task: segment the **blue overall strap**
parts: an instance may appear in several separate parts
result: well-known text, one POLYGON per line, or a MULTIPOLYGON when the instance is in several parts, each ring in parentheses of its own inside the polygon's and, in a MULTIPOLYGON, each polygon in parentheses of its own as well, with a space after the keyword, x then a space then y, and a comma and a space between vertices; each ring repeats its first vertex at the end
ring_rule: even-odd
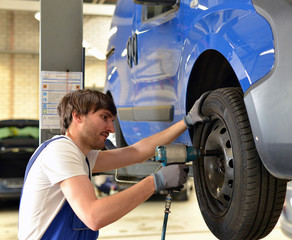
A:
POLYGON ((25 173, 24 182, 25 183, 28 173, 30 169, 39 155, 47 145, 53 141, 63 138, 66 138, 63 136, 62 136, 48 140, 41 144, 41 145, 38 149, 32 156, 29 161, 26 167, 25 173))
POLYGON ((86 158, 86 162, 88 166, 89 172, 89 178, 91 181, 91 173, 90 166, 87 156, 86 158))

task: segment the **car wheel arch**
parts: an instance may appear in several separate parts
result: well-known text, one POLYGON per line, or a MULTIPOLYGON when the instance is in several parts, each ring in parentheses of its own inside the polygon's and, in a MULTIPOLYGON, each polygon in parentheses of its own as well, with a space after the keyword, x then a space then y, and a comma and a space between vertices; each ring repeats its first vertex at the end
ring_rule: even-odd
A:
POLYGON ((186 113, 190 110, 194 103, 203 93, 208 91, 226 87, 240 87, 239 81, 231 65, 224 56, 219 51, 215 50, 206 50, 197 59, 194 64, 188 80, 186 94, 186 113))

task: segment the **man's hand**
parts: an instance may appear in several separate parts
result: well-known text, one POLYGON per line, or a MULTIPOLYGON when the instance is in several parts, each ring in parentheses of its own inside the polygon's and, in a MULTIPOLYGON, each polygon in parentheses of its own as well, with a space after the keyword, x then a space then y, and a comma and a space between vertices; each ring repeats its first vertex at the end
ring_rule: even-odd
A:
POLYGON ((189 129, 197 123, 207 121, 209 120, 209 118, 201 114, 201 108, 203 103, 206 98, 211 92, 211 91, 207 92, 206 92, 203 94, 201 96, 195 103, 187 115, 183 118, 185 124, 189 129))
POLYGON ((180 164, 176 164, 178 165, 172 165, 165 167, 164 167, 156 173, 153 173, 156 191, 165 190, 178 190, 182 189, 184 184, 186 181, 187 175, 189 170, 188 166, 180 164))

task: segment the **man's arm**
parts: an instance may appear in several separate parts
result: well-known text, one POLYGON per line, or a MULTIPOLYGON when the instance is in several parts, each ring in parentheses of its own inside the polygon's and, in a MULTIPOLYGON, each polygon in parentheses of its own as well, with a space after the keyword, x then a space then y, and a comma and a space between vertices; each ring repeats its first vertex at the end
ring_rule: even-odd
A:
POLYGON ((210 92, 206 92, 197 100, 187 115, 182 120, 161 132, 140 141, 131 146, 123 148, 112 150, 104 151, 99 154, 97 158, 95 166, 92 172, 100 172, 114 169, 131 165, 136 163, 140 163, 154 156, 155 150, 157 146, 171 143, 187 129, 192 127, 196 124, 201 122, 208 121, 209 118, 202 115, 201 110, 202 105, 207 96, 211 93, 210 92))
POLYGON ((151 196, 155 191, 166 190, 181 189, 186 181, 188 170, 188 166, 184 165, 172 165, 163 168, 156 173, 143 179, 143 180, 131 187, 119 193, 101 199, 97 199, 92 183, 86 175, 81 175, 69 178, 61 182, 60 185, 61 189, 70 205, 75 213, 82 221, 86 225, 93 230, 97 230, 117 220, 132 210, 151 196))
POLYGON ((93 186, 88 177, 88 176, 83 175, 70 178, 61 182, 60 186, 66 198, 76 215, 91 229, 95 231, 109 224, 114 222, 122 217, 146 200, 155 192, 154 176, 149 176, 137 184, 119 193, 101 199, 97 199, 93 186))
POLYGON ((153 156, 155 152, 155 148, 160 145, 163 145, 171 143, 187 129, 185 124, 182 120, 168 128, 163 131, 151 136, 141 140, 133 145, 127 147, 110 150, 100 152, 97 158, 95 166, 92 172, 101 172, 110 170, 131 165, 136 163, 140 163, 145 161, 153 156))

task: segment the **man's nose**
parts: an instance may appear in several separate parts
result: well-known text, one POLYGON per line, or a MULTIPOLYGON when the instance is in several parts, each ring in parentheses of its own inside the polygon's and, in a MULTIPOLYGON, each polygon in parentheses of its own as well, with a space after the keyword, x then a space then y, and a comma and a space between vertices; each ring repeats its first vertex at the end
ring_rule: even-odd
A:
POLYGON ((114 133, 115 132, 114 123, 113 121, 110 121, 108 125, 108 130, 110 133, 114 133))

